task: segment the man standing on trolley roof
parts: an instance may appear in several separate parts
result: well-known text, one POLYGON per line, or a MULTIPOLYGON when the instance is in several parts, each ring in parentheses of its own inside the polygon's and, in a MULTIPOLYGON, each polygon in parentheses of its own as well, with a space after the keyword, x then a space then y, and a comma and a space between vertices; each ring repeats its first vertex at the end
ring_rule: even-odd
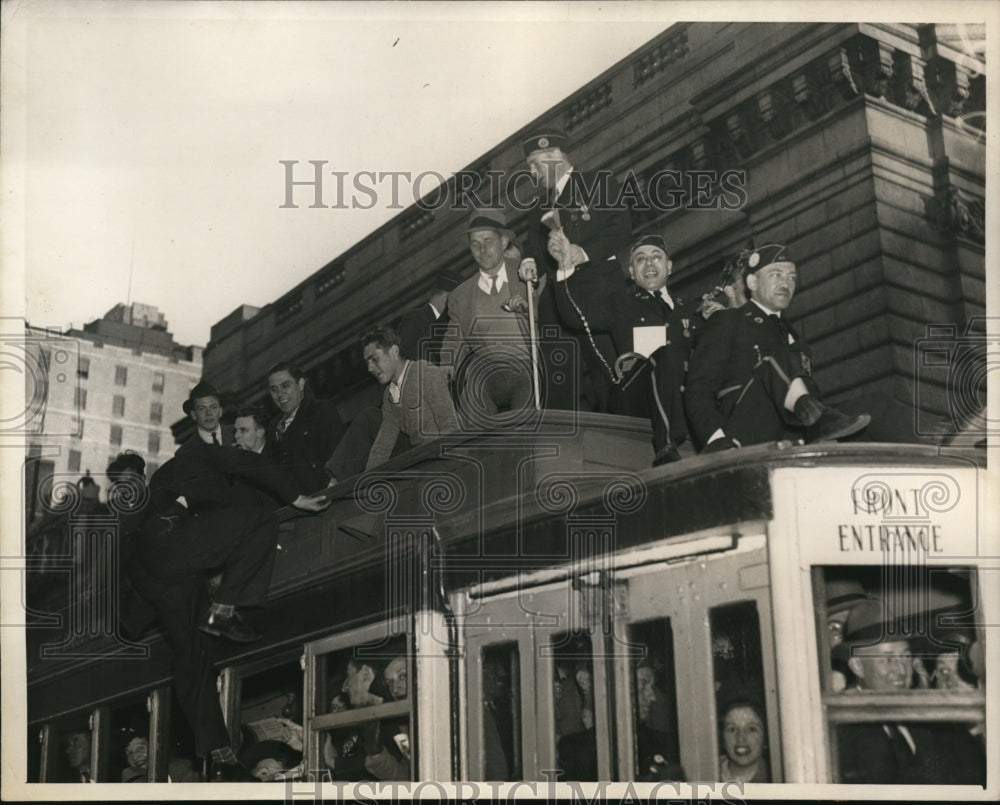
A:
POLYGON ((705 325, 691 360, 685 396, 688 415, 704 453, 791 438, 803 438, 809 442, 838 440, 863 430, 871 420, 868 413, 850 417, 820 402, 811 370, 811 351, 807 343, 782 317, 794 297, 798 274, 786 245, 770 244, 759 248, 747 256, 744 274, 750 300, 739 308, 716 311, 705 325))
MULTIPOLYGON (((577 327, 609 333, 619 357, 616 361, 616 391, 612 406, 618 413, 650 419, 653 428, 654 466, 678 460, 680 456, 677 448, 687 439, 687 426, 683 403, 684 377, 687 370, 694 331, 702 321, 696 309, 670 294, 666 287, 672 266, 664 239, 658 235, 649 234, 638 237, 631 246, 629 260, 630 285, 620 284, 616 278, 579 269, 568 261, 557 273, 557 306, 564 320, 575 322, 577 327)), ((552 241, 559 245, 558 252, 566 255, 572 247, 563 232, 552 232, 552 241)), ((530 260, 522 262, 522 275, 534 278, 535 269, 530 260)))
MULTIPOLYGON (((539 185, 540 209, 531 213, 533 224, 528 230, 525 257, 534 259, 541 273, 548 277, 548 289, 539 289, 539 321, 542 330, 569 325, 572 337, 578 341, 590 383, 582 392, 594 410, 615 412, 611 368, 617 355, 613 341, 606 332, 592 332, 583 337, 572 331, 576 326, 576 319, 565 320, 557 311, 555 273, 565 259, 614 285, 625 286, 627 282, 622 272, 621 257, 631 238, 631 222, 628 208, 619 201, 620 187, 611 174, 580 171, 575 167, 566 151, 567 137, 561 130, 550 128, 535 133, 522 142, 527 167, 539 185), (565 234, 565 240, 552 238, 554 228, 565 234)), ((553 382, 559 371, 556 355, 563 348, 543 337, 540 344, 543 361, 549 375, 546 408, 576 409, 579 400, 569 398, 561 389, 572 390, 573 385, 553 382)), ((582 375, 582 365, 574 369, 582 375)))
POLYGON ((491 427, 504 419, 516 419, 518 414, 532 408, 533 387, 527 301, 528 291, 513 267, 509 275, 504 253, 515 235, 507 226, 505 214, 499 209, 480 209, 472 213, 466 230, 470 251, 480 271, 452 290, 448 303, 450 326, 442 344, 441 367, 450 367, 459 402, 459 410, 472 428, 491 427))

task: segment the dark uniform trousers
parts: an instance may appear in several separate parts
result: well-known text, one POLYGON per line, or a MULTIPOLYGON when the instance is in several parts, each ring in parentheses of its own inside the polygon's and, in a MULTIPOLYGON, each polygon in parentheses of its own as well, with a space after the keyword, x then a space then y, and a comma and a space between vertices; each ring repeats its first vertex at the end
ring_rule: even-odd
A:
POLYGON ((745 446, 801 436, 803 425, 783 406, 790 384, 795 378, 801 378, 809 392, 816 395, 817 388, 811 376, 811 354, 807 343, 782 319, 773 319, 753 302, 748 302, 741 308, 714 313, 702 330, 692 357, 686 385, 686 404, 688 415, 699 443, 704 446, 717 429, 722 428, 726 436, 745 446))

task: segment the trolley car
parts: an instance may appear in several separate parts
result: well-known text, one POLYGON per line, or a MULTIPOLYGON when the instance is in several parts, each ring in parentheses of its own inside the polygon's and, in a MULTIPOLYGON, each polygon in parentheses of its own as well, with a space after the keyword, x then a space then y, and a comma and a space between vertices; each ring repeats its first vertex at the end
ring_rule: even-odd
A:
MULTIPOLYGON (((982 671, 997 638, 983 625, 1000 622, 1000 597, 988 576, 996 557, 996 487, 987 483, 984 450, 877 444, 763 445, 649 468, 648 426, 624 417, 548 412, 525 427, 439 439, 330 490, 335 501, 325 513, 284 522, 269 604, 254 620, 266 639, 250 646, 220 646, 217 664, 223 712, 233 736, 273 736, 291 724, 301 728, 302 778, 342 780, 348 756, 377 731, 411 781, 718 781, 722 750, 718 720, 724 701, 739 696, 759 702, 765 720, 767 779, 774 783, 837 783, 843 779, 835 734, 847 724, 891 720, 940 722, 972 732, 998 720, 988 718, 982 671), (951 606, 916 625, 930 677, 936 656, 958 645, 967 684, 854 696, 839 692, 828 632, 827 601, 843 580, 865 593, 946 591, 951 606), (378 669, 401 657, 406 665, 402 693, 367 707, 344 707, 341 695, 347 661, 368 659, 378 669)), ((195 778, 178 777, 186 724, 171 704, 170 650, 156 631, 139 640, 89 631, 78 600, 63 612, 37 612, 28 633, 28 780, 35 783, 65 779, 65 736, 78 729, 91 733, 90 779, 109 783, 121 780, 123 735, 147 731, 149 782, 195 778)), ((113 526, 74 530, 74 538, 113 550, 113 526)))

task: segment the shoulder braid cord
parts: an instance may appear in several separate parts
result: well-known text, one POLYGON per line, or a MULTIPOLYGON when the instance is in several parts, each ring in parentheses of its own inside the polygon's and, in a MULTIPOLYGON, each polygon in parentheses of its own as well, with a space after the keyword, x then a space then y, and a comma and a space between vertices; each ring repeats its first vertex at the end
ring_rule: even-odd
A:
POLYGON ((579 317, 584 327, 589 343, 605 368, 613 384, 620 385, 623 379, 620 362, 621 358, 630 356, 633 353, 626 353, 617 361, 614 370, 609 364, 595 343, 589 323, 586 317, 573 298, 569 289, 568 278, 561 283, 563 285, 568 299, 579 317))

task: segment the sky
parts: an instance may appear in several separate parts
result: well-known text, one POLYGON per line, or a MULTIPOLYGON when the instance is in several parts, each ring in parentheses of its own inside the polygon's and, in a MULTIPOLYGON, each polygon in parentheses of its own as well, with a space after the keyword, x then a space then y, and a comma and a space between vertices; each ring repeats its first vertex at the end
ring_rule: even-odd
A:
MULTIPOLYGON (((545 4, 253 3, 77 3, 36 1, 25 5, 4 3, 4 57, 5 104, 23 87, 23 129, 5 128, 5 159, 17 158, 17 139, 23 136, 23 240, 21 253, 11 253, 13 226, 4 240, 5 266, 24 266, 24 313, 31 325, 63 329, 96 319, 119 302, 135 301, 158 305, 179 343, 205 345, 212 325, 243 303, 263 307, 400 212, 385 192, 374 209, 309 209, 311 190, 296 190, 297 209, 285 208, 284 160, 298 160, 296 179, 311 177, 310 160, 327 160, 326 171, 433 171, 448 177, 674 23, 665 4, 545 4)), ((409 184, 403 182, 399 202, 406 207, 414 198, 409 184)))

